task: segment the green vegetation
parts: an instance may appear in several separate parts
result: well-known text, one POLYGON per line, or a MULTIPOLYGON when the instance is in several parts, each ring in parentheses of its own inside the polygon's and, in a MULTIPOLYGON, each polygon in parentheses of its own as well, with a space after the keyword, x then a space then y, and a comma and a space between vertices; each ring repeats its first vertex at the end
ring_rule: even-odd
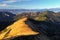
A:
POLYGON ((39 14, 38 16, 34 18, 35 20, 40 21, 46 21, 46 14, 39 14))

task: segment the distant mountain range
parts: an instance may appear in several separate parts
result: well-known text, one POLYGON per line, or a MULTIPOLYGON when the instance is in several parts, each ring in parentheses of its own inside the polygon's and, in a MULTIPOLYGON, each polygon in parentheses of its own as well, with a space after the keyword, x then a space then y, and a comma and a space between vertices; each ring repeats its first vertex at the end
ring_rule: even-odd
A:
POLYGON ((47 10, 56 12, 60 12, 60 8, 52 8, 48 9, 0 9, 0 11, 6 11, 17 12, 41 12, 47 10))

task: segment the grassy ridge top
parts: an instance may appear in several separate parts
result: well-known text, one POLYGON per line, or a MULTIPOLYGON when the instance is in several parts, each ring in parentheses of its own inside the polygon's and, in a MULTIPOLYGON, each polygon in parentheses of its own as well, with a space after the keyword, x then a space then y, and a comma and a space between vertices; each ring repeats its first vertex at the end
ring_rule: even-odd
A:
POLYGON ((26 36, 31 35, 35 35, 39 33, 34 31, 30 28, 29 27, 27 24, 26 25, 24 21, 28 20, 26 19, 28 18, 23 18, 15 22, 11 25, 6 28, 6 29, 1 32, 3 33, 0 33, 0 39, 10 38, 13 37, 17 36, 21 36, 28 35, 26 36))

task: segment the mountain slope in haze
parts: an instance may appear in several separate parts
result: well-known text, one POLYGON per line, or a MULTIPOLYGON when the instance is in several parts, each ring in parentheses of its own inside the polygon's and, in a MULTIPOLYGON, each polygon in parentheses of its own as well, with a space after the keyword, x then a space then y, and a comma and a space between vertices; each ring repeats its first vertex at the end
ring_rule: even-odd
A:
POLYGON ((38 33, 39 32, 35 32, 24 22, 28 19, 27 18, 23 18, 15 22, 14 23, 3 30, 1 31, 0 35, 0 39, 5 39, 14 37, 18 36, 22 36, 27 35, 25 36, 32 35, 37 35, 38 33))
POLYGON ((16 13, 21 12, 42 12, 46 10, 57 12, 60 12, 60 8, 51 8, 49 9, 0 9, 0 11, 8 11, 6 12, 12 11, 13 13, 18 12, 16 13))
POLYGON ((19 20, 18 19, 25 16, 26 17, 34 19, 37 19, 38 22, 39 19, 43 19, 42 20, 47 18, 48 21, 48 19, 52 21, 53 21, 53 20, 57 22, 60 22, 60 14, 59 16, 60 13, 58 13, 60 12, 56 13, 52 11, 46 10, 42 12, 26 12, 19 14, 18 13, 15 17, 15 20, 19 20))
POLYGON ((47 20, 51 20, 52 21, 53 20, 55 22, 60 22, 59 14, 52 11, 46 11, 45 10, 45 14, 47 12, 46 16, 47 18, 47 20))
POLYGON ((0 11, 0 21, 13 21, 15 14, 13 14, 10 12, 6 12, 2 11, 4 12, 0 11))

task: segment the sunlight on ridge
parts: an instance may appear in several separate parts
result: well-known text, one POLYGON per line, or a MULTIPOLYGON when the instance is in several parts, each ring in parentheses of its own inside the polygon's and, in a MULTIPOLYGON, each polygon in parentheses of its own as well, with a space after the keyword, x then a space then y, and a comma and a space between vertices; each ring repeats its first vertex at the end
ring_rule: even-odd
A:
MULTIPOLYGON (((7 31, 0 34, 0 39, 4 39, 13 37, 18 36, 24 36, 27 35, 25 36, 31 35, 35 35, 39 33, 37 32, 35 32, 30 28, 29 27, 26 23, 25 25, 25 20, 26 22, 27 18, 23 18, 15 22, 11 25, 6 28, 7 30, 7 31)), ((3 29, 3 31, 4 31, 4 30, 3 29)))

